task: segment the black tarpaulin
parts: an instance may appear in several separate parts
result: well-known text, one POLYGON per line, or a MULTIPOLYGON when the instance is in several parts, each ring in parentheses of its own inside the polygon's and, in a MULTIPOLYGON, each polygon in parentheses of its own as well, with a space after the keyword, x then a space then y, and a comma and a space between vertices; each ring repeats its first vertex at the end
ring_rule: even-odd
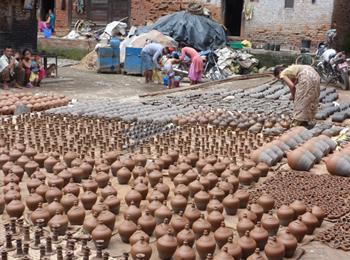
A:
POLYGON ((188 14, 185 10, 180 12, 168 15, 157 20, 155 24, 148 26, 139 27, 135 32, 136 35, 149 32, 152 30, 156 30, 170 37, 179 42, 184 41, 200 50, 207 50, 211 49, 213 50, 226 45, 226 34, 222 26, 211 19, 202 15, 194 15, 188 14))

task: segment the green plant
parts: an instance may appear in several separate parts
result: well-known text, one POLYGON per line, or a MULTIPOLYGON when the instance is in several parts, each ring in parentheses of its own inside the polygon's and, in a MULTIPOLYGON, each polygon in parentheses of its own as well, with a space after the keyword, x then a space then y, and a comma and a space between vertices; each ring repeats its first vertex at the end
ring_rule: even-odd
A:
POLYGON ((79 60, 80 60, 86 56, 89 52, 88 50, 72 49, 54 48, 45 48, 38 44, 37 49, 39 52, 43 52, 44 51, 48 53, 53 53, 57 54, 58 58, 66 59, 79 60))

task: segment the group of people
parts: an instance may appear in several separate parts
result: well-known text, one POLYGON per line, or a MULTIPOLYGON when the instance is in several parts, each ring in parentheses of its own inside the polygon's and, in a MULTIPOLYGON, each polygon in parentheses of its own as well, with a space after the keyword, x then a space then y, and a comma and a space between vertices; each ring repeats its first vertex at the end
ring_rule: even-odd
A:
POLYGON ((35 57, 32 57, 31 53, 27 48, 23 52, 23 59, 18 52, 13 55, 13 48, 9 46, 4 48, 4 52, 0 59, 0 82, 4 84, 4 89, 7 90, 9 89, 8 83, 14 80, 13 87, 21 89, 23 88, 19 83, 25 82, 25 85, 27 88, 42 87, 41 81, 45 76, 45 71, 42 66, 42 59, 40 55, 36 55, 35 57))
POLYGON ((150 84, 156 84, 152 77, 153 71, 153 67, 156 72, 163 70, 165 74, 168 79, 168 88, 174 88, 175 84, 175 73, 173 69, 173 64, 178 63, 184 64, 186 68, 189 72, 188 76, 190 80, 190 86, 201 82, 203 67, 203 60, 195 49, 190 47, 186 46, 186 44, 181 42, 179 46, 181 53, 181 58, 175 55, 167 60, 162 69, 159 61, 163 55, 169 55, 174 51, 173 47, 164 47, 160 44, 156 43, 152 43, 148 44, 142 49, 141 53, 141 57, 145 65, 145 83, 150 84), (186 56, 190 58, 190 69, 184 61, 184 60, 186 56))

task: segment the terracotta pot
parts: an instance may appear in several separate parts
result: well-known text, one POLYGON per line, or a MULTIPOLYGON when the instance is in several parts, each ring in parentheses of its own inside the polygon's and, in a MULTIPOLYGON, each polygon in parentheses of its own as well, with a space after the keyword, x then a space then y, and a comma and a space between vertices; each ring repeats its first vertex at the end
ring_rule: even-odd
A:
POLYGON ((210 200, 210 195, 206 192, 204 187, 202 186, 200 191, 194 195, 194 201, 196 205, 197 208, 202 211, 206 209, 206 207, 210 200))
POLYGON ((19 200, 21 200, 21 195, 18 191, 13 188, 15 187, 11 187, 9 191, 5 194, 4 198, 6 202, 6 204, 9 204, 15 197, 19 200))
POLYGON ((136 164, 136 162, 132 159, 130 155, 123 161, 124 165, 129 169, 130 173, 134 168, 136 164))
POLYGON ((211 231, 214 232, 220 227, 222 222, 223 222, 225 218, 224 217, 217 209, 218 208, 214 208, 214 212, 213 210, 208 216, 207 219, 209 223, 210 223, 212 227, 211 231))
POLYGON ((241 247, 237 244, 233 242, 233 237, 229 237, 228 240, 228 242, 222 247, 226 247, 228 249, 228 253, 235 259, 241 259, 242 251, 241 247))
POLYGON ((318 225, 318 221, 317 217, 313 214, 312 215, 311 210, 308 211, 302 215, 302 221, 307 227, 307 235, 312 235, 314 231, 318 225))
POLYGON ((113 176, 117 176, 117 172, 124 167, 124 164, 117 159, 114 163, 111 164, 111 168, 112 174, 113 176))
POLYGON ((97 216, 102 212, 105 207, 106 207, 107 210, 109 210, 109 206, 104 203, 104 199, 102 198, 100 198, 100 199, 96 201, 96 203, 92 206, 91 213, 94 214, 92 213, 97 213, 97 216))
POLYGON ((105 225, 104 224, 102 220, 99 220, 99 224, 93 229, 92 234, 92 238, 96 244, 97 239, 98 240, 103 240, 102 248, 107 248, 109 244, 110 240, 112 236, 112 231, 105 225))
POLYGON ((44 165, 47 172, 49 173, 53 173, 53 167, 58 161, 53 157, 52 152, 49 157, 44 161, 44 165))
POLYGON ((156 227, 156 223, 157 225, 155 218, 151 215, 150 214, 148 210, 146 210, 145 215, 142 216, 138 219, 137 224, 141 226, 142 230, 149 236, 153 236, 152 235, 156 227))
POLYGON ((188 219, 190 223, 190 227, 192 227, 193 223, 198 220, 201 216, 201 212, 197 209, 195 203, 192 203, 190 208, 189 206, 184 213, 184 216, 188 219))
POLYGON ((250 237, 250 233, 247 229, 247 231, 245 231, 245 235, 240 238, 237 242, 237 244, 241 247, 242 251, 242 255, 241 257, 242 259, 246 259, 255 252, 256 246, 257 248, 257 242, 256 244, 255 240, 250 237))
POLYGON ((326 215, 324 211, 321 207, 315 206, 312 209, 312 214, 313 214, 317 217, 318 221, 318 223, 317 227, 320 227, 321 226, 324 219, 326 215))
POLYGON ((246 259, 248 260, 266 260, 266 258, 261 255, 260 250, 261 249, 257 248, 254 253, 255 254, 253 254, 246 259))
POLYGON ((56 187, 61 190, 64 186, 64 179, 60 177, 57 173, 58 172, 54 172, 54 175, 49 179, 48 184, 51 188, 52 184, 55 184, 56 187))
POLYGON ((282 260, 284 257, 285 253, 285 249, 284 244, 278 241, 277 240, 276 236, 273 236, 273 239, 267 243, 264 249, 264 251, 268 259, 269 260, 282 260))
POLYGON ((195 235, 197 241, 201 236, 202 236, 204 231, 207 230, 210 232, 211 228, 212 228, 210 223, 204 218, 204 214, 201 214, 200 218, 196 221, 193 223, 192 228, 195 235))
POLYGON ((58 235, 63 236, 67 230, 68 228, 68 220, 66 215, 61 215, 60 211, 57 209, 55 216, 54 215, 48 223, 50 227, 50 228, 52 232, 52 229, 53 225, 57 224, 61 225, 60 226, 58 230, 58 235))
POLYGON ((227 227, 226 226, 224 221, 221 222, 221 227, 216 230, 214 234, 214 237, 217 244, 220 249, 228 242, 229 237, 233 237, 233 233, 232 230, 227 227))
POLYGON ((224 207, 222 203, 218 200, 217 199, 215 194, 208 204, 206 208, 206 209, 209 215, 212 211, 213 211, 216 206, 216 208, 220 213, 223 213, 224 207))
POLYGON ((108 182, 107 186, 102 189, 101 194, 102 197, 105 198, 111 194, 115 196, 117 196, 118 193, 116 189, 112 186, 111 182, 108 182))
POLYGON ((172 226, 169 224, 169 220, 166 218, 165 218, 163 223, 160 223, 162 224, 156 226, 156 228, 154 232, 155 237, 158 239, 163 236, 167 234, 168 230, 170 230, 172 235, 174 234, 174 230, 172 226))
POLYGON ((178 184, 174 190, 174 194, 178 194, 178 193, 185 197, 188 200, 190 194, 190 190, 187 185, 182 184, 182 181, 180 181, 179 186, 178 184))
POLYGON ((171 259, 175 252, 177 248, 177 244, 176 240, 171 233, 171 230, 168 230, 167 234, 161 237, 157 240, 157 247, 158 255, 160 259, 169 260, 171 259))
POLYGON ((136 191, 140 192, 141 196, 142 196, 142 200, 145 200, 147 196, 148 192, 148 187, 143 181, 143 179, 141 179, 139 183, 134 187, 136 191))
POLYGON ((253 229, 254 229, 254 224, 249 218, 248 220, 247 214, 244 214, 242 219, 237 223, 237 231, 240 237, 243 237, 245 233, 247 230, 250 231, 253 229))
POLYGON ((64 194, 67 194, 68 192, 69 191, 77 197, 79 197, 80 191, 80 187, 75 183, 74 182, 72 177, 70 180, 70 181, 63 189, 64 194))
POLYGON ((216 171, 214 171, 217 176, 220 177, 222 173, 223 172, 224 172, 227 166, 225 163, 221 162, 221 161, 219 158, 218 160, 213 166, 215 170, 216 171))
POLYGON ((253 182, 253 177, 248 171, 244 170, 242 170, 239 174, 239 176, 238 176, 240 184, 248 186, 253 182))
POLYGON ((129 243, 129 240, 131 236, 137 229, 137 228, 136 224, 132 221, 131 221, 129 216, 126 216, 126 220, 121 224, 118 227, 118 231, 121 238, 124 244, 125 243, 129 243))
POLYGON ((216 248, 216 244, 214 239, 210 236, 209 235, 208 230, 204 230, 203 236, 200 237, 196 242, 196 248, 198 252, 200 259, 206 259, 208 254, 214 254, 216 248))
POLYGON ((256 241, 257 245, 257 247, 261 250, 263 250, 267 242, 269 237, 269 233, 262 227, 260 222, 258 222, 257 225, 250 233, 251 238, 252 238, 256 241))
POLYGON ((163 178, 160 178, 159 180, 159 184, 158 182, 154 187, 157 187, 157 190, 164 194, 165 199, 167 199, 168 195, 170 191, 170 190, 169 186, 165 183, 163 182, 163 178))
POLYGON ((64 158, 64 160, 66 164, 70 169, 71 166, 71 162, 75 159, 77 158, 77 154, 73 151, 70 151, 66 153, 63 158, 64 158))
POLYGON ((56 215, 56 212, 58 209, 61 215, 64 213, 64 209, 62 205, 59 202, 58 198, 55 198, 54 201, 49 204, 46 208, 46 209, 50 214, 51 218, 52 217, 56 215))
POLYGON ((263 228, 267 230, 270 236, 274 236, 277 234, 280 224, 279 220, 275 217, 274 217, 272 212, 270 209, 268 216, 262 219, 261 223, 262 223, 263 228))
POLYGON ((186 172, 185 176, 188 178, 188 182, 190 183, 197 179, 198 173, 195 171, 191 169, 190 170, 186 172))
POLYGON ((284 245, 285 249, 285 257, 289 258, 293 257, 294 254, 297 248, 298 242, 296 238, 290 233, 289 229, 287 229, 285 234, 279 236, 277 240, 284 245))
POLYGON ((199 174, 201 174, 202 170, 203 167, 208 164, 208 161, 205 160, 203 156, 202 158, 197 161, 196 163, 196 167, 199 174))
POLYGON ((265 213, 267 213, 274 208, 275 203, 275 199, 269 194, 266 193, 261 196, 260 196, 258 200, 258 204, 263 208, 265 213))
POLYGON ((84 220, 83 225, 83 232, 86 233, 91 234, 94 229, 98 224, 99 223, 97 217, 97 213, 93 213, 92 216, 84 220))
POLYGON ((110 194, 105 200, 104 203, 107 207, 108 206, 110 212, 114 214, 114 215, 118 215, 119 214, 120 206, 120 199, 116 197, 116 196, 111 193, 110 194))
POLYGON ((63 184, 64 187, 71 181, 69 180, 73 178, 73 174, 66 169, 62 170, 58 175, 59 177, 63 179, 64 183, 63 184))
POLYGON ((85 159, 79 166, 79 168, 83 170, 83 175, 82 179, 88 179, 88 178, 91 174, 93 170, 93 168, 85 159))
POLYGON ((186 224, 184 229, 179 232, 176 237, 178 245, 180 248, 184 243, 184 241, 187 241, 188 246, 191 248, 192 248, 195 241, 195 237, 194 233, 190 230, 189 225, 190 224, 186 224))
POLYGON ((109 211, 106 206, 104 206, 103 211, 99 214, 98 219, 98 220, 102 220, 105 225, 112 231, 114 230, 115 224, 115 218, 116 218, 114 214, 109 211))
MULTIPOLYGON (((240 200, 236 197, 233 194, 233 190, 231 190, 229 194, 224 198, 223 203, 224 208, 227 215, 235 215, 238 209, 240 204, 240 200)), ((248 198, 249 200, 249 197, 248 198)))
POLYGON ((295 200, 294 202, 290 204, 290 207, 293 209, 294 213, 294 219, 297 219, 299 215, 301 215, 305 213, 306 212, 306 208, 304 204, 300 201, 299 200, 295 200))
POLYGON ((243 218, 244 214, 246 214, 249 220, 250 219, 255 225, 257 221, 257 215, 251 210, 251 206, 249 204, 246 209, 242 211, 241 212, 238 217, 238 220, 241 220, 243 218))
POLYGON ((154 214, 155 210, 162 206, 162 201, 161 203, 158 199, 158 197, 154 197, 156 198, 151 202, 148 204, 147 208, 152 216, 154 217, 154 214))
POLYGON ((136 164, 137 165, 141 164, 140 165, 140 166, 145 167, 147 162, 147 157, 143 154, 140 153, 138 154, 134 157, 134 160, 136 164))
POLYGON ((256 214, 257 218, 257 221, 260 221, 261 220, 264 213, 264 209, 258 204, 256 199, 254 199, 252 204, 250 206, 251 208, 251 212, 252 211, 256 214))
POLYGON ((286 205, 282 205, 277 211, 277 216, 279 220, 281 225, 283 226, 287 226, 293 221, 294 217, 294 211, 291 207, 286 205))
POLYGON ((78 207, 78 202, 75 201, 72 208, 67 212, 67 216, 69 221, 71 225, 83 225, 85 218, 85 211, 83 207, 79 206, 78 207))
POLYGON ((149 243, 149 241, 150 237, 143 231, 140 225, 139 226, 138 224, 137 229, 130 238, 129 241, 131 245, 133 245, 137 243, 141 238, 142 236, 146 242, 149 243))
POLYGON ((13 173, 19 177, 19 178, 21 182, 24 174, 24 171, 17 163, 16 161, 15 164, 10 170, 13 172, 11 173, 13 173))
POLYGON ((166 217, 169 220, 171 220, 172 216, 172 212, 170 210, 167 206, 167 204, 165 200, 163 204, 163 205, 155 211, 154 215, 157 222, 157 225, 161 224, 164 220, 166 217))
MULTIPOLYGON (((53 185, 49 188, 45 194, 45 198, 48 203, 51 203, 56 197, 60 201, 63 195, 61 190, 56 187, 55 184, 51 184, 53 185)), ((38 189, 40 187, 39 185, 38 189)))
POLYGON ((36 227, 37 224, 37 220, 39 219, 44 219, 43 226, 46 226, 51 217, 49 212, 46 210, 42 208, 42 203, 39 203, 38 208, 33 212, 32 213, 30 217, 31 217, 31 220, 36 227))
POLYGON ((181 210, 183 213, 186 209, 187 205, 187 200, 184 196, 183 197, 179 191, 172 199, 171 201, 171 205, 173 210, 175 214, 178 214, 181 210))
POLYGON ((131 205, 131 201, 133 201, 135 205, 135 206, 139 207, 142 199, 142 196, 138 191, 137 192, 131 184, 131 190, 126 194, 124 199, 125 199, 126 204, 129 206, 131 205))
POLYGON ((269 169, 269 167, 266 163, 265 164, 263 160, 260 160, 260 163, 255 167, 260 170, 261 174, 261 177, 266 177, 268 173, 269 169))
POLYGON ((187 186, 189 183, 188 178, 183 174, 181 173, 179 174, 175 177, 173 181, 175 186, 177 186, 181 183, 180 182, 185 185, 187 186))
POLYGON ((149 173, 148 178, 152 187, 154 187, 160 183, 160 179, 161 180, 163 176, 161 172, 157 169, 153 170, 149 173))
POLYGON ((234 197, 235 197, 239 199, 239 208, 246 208, 247 204, 248 206, 249 198, 249 193, 245 191, 242 187, 243 186, 239 186, 238 190, 234 193, 234 197))
POLYGON ((194 260, 196 259, 196 255, 192 248, 189 246, 187 240, 185 240, 181 246, 175 251, 174 255, 174 259, 177 260, 186 260, 184 259, 194 260))
POLYGON ((84 173, 83 169, 77 166, 75 166, 69 171, 71 172, 73 176, 74 182, 79 183, 80 183, 83 178, 84 173))
POLYGON ((300 216, 299 215, 298 219, 290 223, 288 226, 289 229, 291 234, 298 240, 298 243, 302 243, 301 242, 306 234, 307 232, 307 227, 302 221, 302 217, 300 216))
POLYGON ((148 260, 151 258, 152 252, 152 248, 148 243, 143 236, 141 236, 139 241, 133 245, 132 245, 130 254, 132 255, 133 259, 137 259, 136 255, 137 256, 139 254, 143 254, 144 256, 144 258, 142 259, 148 260))
POLYGON ((88 187, 86 192, 83 193, 81 197, 81 201, 83 205, 86 210, 91 210, 93 205, 95 204, 97 199, 97 195, 89 189, 91 188, 89 187, 88 187))
POLYGON ((117 176, 118 180, 119 184, 120 184, 124 185, 128 183, 131 177, 131 173, 129 169, 126 167, 124 167, 119 170, 118 169, 117 176))
POLYGON ((37 209, 39 204, 41 203, 41 205, 44 201, 42 197, 36 193, 34 189, 31 189, 31 193, 30 194, 26 199, 26 204, 29 210, 32 211, 36 210, 37 209))
POLYGON ((86 192, 88 188, 94 193, 96 193, 98 188, 98 183, 91 177, 93 176, 89 176, 88 180, 84 182, 83 183, 82 187, 83 187, 84 192, 86 192))

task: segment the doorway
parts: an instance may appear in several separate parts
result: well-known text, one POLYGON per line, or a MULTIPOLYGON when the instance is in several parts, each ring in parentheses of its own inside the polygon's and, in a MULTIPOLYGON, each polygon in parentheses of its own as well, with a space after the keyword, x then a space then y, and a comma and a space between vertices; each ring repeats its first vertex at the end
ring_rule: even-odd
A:
POLYGON ((223 0, 224 4, 225 11, 224 18, 224 25, 226 26, 227 30, 227 35, 230 36, 240 36, 241 30, 241 20, 242 16, 243 4, 244 0, 223 0))
POLYGON ((41 1, 40 18, 42 21, 46 21, 47 19, 48 14, 50 9, 51 9, 55 12, 54 10, 55 6, 55 0, 43 0, 41 1))

